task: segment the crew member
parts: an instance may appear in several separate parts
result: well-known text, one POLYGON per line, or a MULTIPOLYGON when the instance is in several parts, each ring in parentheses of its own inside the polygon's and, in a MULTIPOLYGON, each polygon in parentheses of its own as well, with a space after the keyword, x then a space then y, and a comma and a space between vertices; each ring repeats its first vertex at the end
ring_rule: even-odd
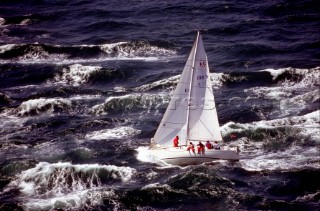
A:
POLYGON ((213 148, 219 150, 220 150, 220 146, 216 140, 214 143, 214 144, 213 148))
POLYGON ((194 154, 195 152, 194 146, 192 142, 190 142, 188 146, 187 151, 191 152, 190 151, 191 149, 194 154))
POLYGON ((208 149, 213 149, 213 145, 209 142, 209 139, 206 143, 207 150, 208 149))
POLYGON ((179 143, 179 136, 178 135, 174 138, 173 143, 173 147, 178 147, 179 143))
POLYGON ((205 147, 199 140, 199 144, 197 146, 198 154, 203 154, 204 156, 205 151, 205 147))

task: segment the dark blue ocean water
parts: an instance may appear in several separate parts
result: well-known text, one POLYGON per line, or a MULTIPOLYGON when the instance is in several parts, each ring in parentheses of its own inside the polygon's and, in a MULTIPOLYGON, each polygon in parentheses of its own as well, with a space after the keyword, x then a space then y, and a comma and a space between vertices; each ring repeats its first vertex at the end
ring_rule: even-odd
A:
POLYGON ((53 0, 1 0, 0 5, 0 209, 5 210, 276 210, 320 210, 320 72, 319 57, 320 26, 319 5, 317 1, 287 1, 283 0, 265 1, 141 1, 53 0), (241 150, 241 161, 233 163, 221 161, 186 167, 167 166, 145 156, 145 151, 161 120, 195 39, 197 30, 201 30, 208 58, 220 124, 225 148, 239 146, 241 150))

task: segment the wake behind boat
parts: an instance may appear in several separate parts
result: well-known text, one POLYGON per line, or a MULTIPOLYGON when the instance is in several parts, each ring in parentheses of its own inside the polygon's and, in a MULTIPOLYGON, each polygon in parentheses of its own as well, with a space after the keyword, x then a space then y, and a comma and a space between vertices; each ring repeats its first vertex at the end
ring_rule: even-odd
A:
POLYGON ((206 149, 202 152, 193 151, 189 144, 193 143, 196 146, 199 142, 206 143, 222 142, 222 137, 220 132, 217 114, 209 71, 208 61, 203 44, 202 38, 199 31, 198 31, 196 40, 184 68, 177 86, 155 135, 151 140, 151 144, 149 150, 150 155, 167 163, 177 165, 187 165, 198 164, 218 159, 227 160, 239 160, 238 150, 206 149), (177 135, 179 138, 179 145, 173 148, 173 140, 177 135))

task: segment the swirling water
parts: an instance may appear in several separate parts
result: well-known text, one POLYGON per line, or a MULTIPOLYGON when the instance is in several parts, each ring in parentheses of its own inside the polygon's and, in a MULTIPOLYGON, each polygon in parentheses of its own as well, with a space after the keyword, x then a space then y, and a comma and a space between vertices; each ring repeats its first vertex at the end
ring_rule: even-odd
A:
POLYGON ((4 210, 249 210, 319 210, 320 188, 320 130, 319 5, 315 0, 294 2, 284 0, 266 1, 160 1, 129 1, 65 0, 13 1, 3 0, 0 4, 0 208, 4 210), (221 161, 186 167, 168 166, 145 157, 143 153, 155 131, 165 110, 194 41, 197 29, 201 29, 209 62, 222 134, 225 141, 224 147, 239 145, 241 152, 241 161, 234 163, 221 161))

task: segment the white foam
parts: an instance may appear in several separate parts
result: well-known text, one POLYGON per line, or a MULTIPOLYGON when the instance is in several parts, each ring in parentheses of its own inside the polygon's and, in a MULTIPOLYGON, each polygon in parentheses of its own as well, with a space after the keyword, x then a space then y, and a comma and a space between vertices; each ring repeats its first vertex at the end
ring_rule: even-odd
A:
MULTIPOLYGON (((99 45, 75 45, 71 47, 98 47, 108 55, 104 56, 100 56, 99 58, 70 58, 70 55, 62 53, 58 54, 46 52, 43 47, 38 45, 30 46, 25 54, 15 59, 9 60, 0 60, 0 64, 12 63, 31 64, 46 63, 65 64, 69 64, 93 62, 114 61, 121 60, 144 61, 148 62, 153 61, 163 60, 165 61, 172 57, 176 57, 176 51, 153 46, 147 43, 138 43, 118 42, 120 43, 115 43, 99 45)), ((0 53, 7 51, 18 45, 13 44, 10 48, 7 45, 2 48, 0 46, 0 53)), ((21 22, 21 24, 29 24, 32 20, 26 19, 21 22)), ((60 47, 59 45, 55 45, 53 46, 60 47)), ((1 24, 1 18, 0 20, 0 26, 1 24)))
POLYGON ((73 100, 78 101, 82 101, 95 100, 100 99, 103 97, 99 94, 95 95, 79 95, 71 96, 69 99, 73 101, 73 100))
POLYGON ((99 171, 104 170, 111 172, 115 172, 110 176, 114 179, 119 179, 125 182, 129 181, 135 173, 137 171, 135 169, 128 167, 120 167, 112 165, 88 164, 83 164, 75 165, 68 162, 64 163, 55 163, 51 164, 46 162, 41 162, 35 167, 27 170, 23 172, 19 175, 18 185, 23 193, 30 195, 38 194, 52 190, 56 193, 60 193, 63 188, 79 190, 77 189, 85 189, 88 185, 93 187, 102 185, 98 175, 99 171), (73 173, 80 173, 80 172, 92 174, 89 181, 82 181, 81 178, 74 177, 73 173), (72 175, 73 182, 72 187, 69 187, 68 181, 65 180, 72 175), (42 186, 48 186, 49 190, 44 190, 42 186), (75 171, 69 171, 73 169, 75 171))
POLYGON ((136 93, 132 94, 129 94, 121 96, 116 96, 108 97, 104 103, 96 105, 91 108, 91 112, 96 114, 99 115, 104 115, 108 114, 107 110, 109 109, 112 110, 126 112, 136 110, 142 110, 144 114, 145 113, 150 113, 153 109, 155 114, 159 113, 158 112, 158 108, 166 105, 170 102, 169 101, 170 96, 166 93, 150 94, 145 93, 143 94, 136 93))
POLYGON ((275 80, 278 76, 282 74, 286 71, 287 71, 287 68, 277 69, 267 68, 269 69, 259 70, 262 72, 267 71, 265 72, 269 72, 273 77, 273 80, 275 80))
MULTIPOLYGON (((20 63, 24 64, 43 63, 69 64, 93 62, 114 61, 121 60, 144 61, 159 61, 166 60, 169 58, 176 57, 176 51, 153 46, 148 43, 142 43, 144 42, 137 43, 121 42, 116 43, 107 44, 99 45, 77 45, 71 46, 76 48, 79 47, 98 47, 108 55, 104 56, 100 56, 99 58, 84 58, 86 59, 78 58, 70 58, 70 55, 61 53, 62 54, 52 54, 45 51, 43 47, 37 45, 29 47, 28 52, 22 56, 16 59, 10 60, 0 60, 0 63, 4 64, 7 63, 20 63)), ((29 24, 32 20, 26 19, 21 22, 21 24, 29 24)), ((3 52, 4 52, 11 49, 4 49, 3 52)), ((54 46, 60 47, 58 44, 54 46)))
POLYGON ((157 177, 158 173, 151 170, 151 172, 146 175, 146 178, 149 180, 155 179, 157 177))
POLYGON ((21 26, 27 25, 32 23, 32 20, 27 18, 28 19, 24 19, 17 25, 23 25, 21 26))
POLYGON ((305 115, 300 116, 296 116, 290 117, 271 120, 265 120, 249 123, 245 123, 243 124, 239 123, 229 122, 224 125, 220 128, 223 133, 242 132, 240 131, 246 130, 250 130, 260 128, 267 128, 267 129, 285 126, 295 126, 308 128, 309 127, 319 127, 320 119, 320 110, 318 110, 305 115))
MULTIPOLYGON (((177 76, 172 76, 168 78, 163 79, 147 84, 141 85, 143 86, 136 87, 132 90, 137 91, 148 91, 156 87, 163 86, 168 86, 167 90, 168 89, 172 91, 174 90, 176 85, 177 85, 181 76, 182 75, 175 75, 177 76)), ((213 87, 217 88, 223 85, 224 78, 226 74, 222 73, 211 73, 210 76, 213 87)))
POLYGON ((107 53, 108 54, 114 54, 118 58, 127 58, 148 57, 152 57, 156 58, 161 57, 166 57, 171 56, 176 54, 176 52, 175 51, 153 46, 146 42, 144 43, 142 42, 138 43, 118 42, 120 43, 105 44, 100 46, 100 49, 107 53))
POLYGON ((158 188, 169 190, 172 190, 171 186, 167 185, 168 184, 153 183, 154 184, 149 184, 144 186, 144 187, 141 188, 141 190, 151 189, 158 188))
MULTIPOLYGON (((54 76, 53 83, 58 84, 68 85, 79 86, 82 84, 86 83, 88 81, 91 74, 100 70, 101 70, 101 66, 84 66, 80 64, 73 64, 75 65, 71 65, 67 68, 63 68, 62 74, 57 74, 54 76)), ((51 83, 50 80, 49 83, 51 83)))
MULTIPOLYGON (((243 101, 246 103, 255 102, 255 100, 259 100, 263 99, 268 100, 269 105, 272 105, 272 110, 268 110, 267 112, 260 111, 262 116, 264 117, 266 116, 274 118, 275 117, 279 118, 291 115, 297 115, 311 104, 317 102, 320 98, 320 93, 318 88, 299 89, 295 87, 258 87, 252 88, 245 90, 245 92, 250 93, 254 93, 255 97, 249 96, 243 101)), ((251 106, 255 106, 254 104, 251 106)))
POLYGON ((45 209, 72 208, 73 209, 83 208, 89 204, 90 205, 100 204, 103 196, 113 195, 113 191, 102 191, 106 188, 102 183, 98 173, 105 170, 109 174, 102 173, 103 176, 109 175, 110 179, 119 180, 123 182, 128 182, 136 172, 135 169, 128 167, 120 167, 112 165, 87 164, 79 165, 74 165, 70 163, 55 163, 51 164, 44 162, 40 162, 37 166, 23 172, 17 176, 17 179, 11 182, 8 187, 19 187, 22 195, 18 196, 22 199, 25 207, 32 210, 45 209))
MULTIPOLYGON (((87 101, 92 101, 103 100, 102 96, 99 94, 97 95, 75 95, 68 98, 43 98, 33 99, 23 102, 16 108, 6 108, 0 113, 0 117, 3 121, 2 123, 0 120, 0 126, 5 124, 11 124, 16 116, 34 115, 37 114, 47 114, 51 115, 56 109, 63 110, 70 113, 78 112, 78 110, 70 110, 74 101, 78 102, 84 101, 89 102, 87 101)), ((16 122, 20 122, 23 120, 20 116, 21 121, 14 121, 16 122)), ((22 88, 29 88, 27 87, 19 87, 22 88)), ((86 114, 85 112, 81 114, 86 114)))
MULTIPOLYGON (((164 79, 160 80, 147 84, 137 87, 132 90, 137 91, 148 91, 155 87, 163 85, 162 86, 169 84, 177 85, 175 84, 177 84, 179 80, 181 75, 177 75, 164 79)), ((171 85, 170 89, 174 89, 173 85, 172 87, 171 85)))
POLYGON ((299 112, 306 108, 310 103, 314 103, 315 102, 320 101, 320 94, 319 90, 315 90, 299 95, 295 96, 291 98, 285 99, 280 100, 279 107, 279 109, 280 117, 286 115, 294 114, 299 112))
POLYGON ((0 17, 0 26, 4 25, 6 21, 5 20, 4 18, 0 17))
POLYGON ((24 118, 16 117, 17 116, 12 116, 8 113, 10 113, 10 111, 6 111, 1 114, 0 115, 0 120, 1 118, 0 125, 0 131, 2 130, 6 130, 6 128, 18 128, 23 127, 25 120, 24 118))
POLYGON ((274 170, 278 169, 285 170, 289 170, 309 167, 314 168, 320 168, 320 159, 319 155, 320 151, 314 148, 299 147, 295 146, 291 147, 284 151, 271 152, 265 153, 259 152, 261 153, 256 153, 253 157, 248 159, 244 158, 239 161, 242 167, 247 170, 251 171, 274 170))
POLYGON ((155 160, 153 156, 150 156, 150 154, 148 150, 149 150, 149 147, 139 147, 135 150, 138 152, 137 157, 137 159, 143 162, 155 163, 158 161, 156 160, 155 160))
POLYGON ((295 201, 297 201, 301 203, 312 202, 313 200, 316 204, 317 203, 319 194, 320 194, 320 190, 315 191, 317 192, 311 193, 305 193, 305 195, 303 196, 298 196, 295 201))
POLYGON ((282 74, 286 72, 291 75, 296 75, 302 78, 303 79, 297 82, 288 80, 282 81, 279 85, 287 87, 303 87, 316 86, 320 85, 320 67, 305 69, 292 68, 288 67, 290 68, 276 69, 270 69, 260 70, 262 71, 266 71, 270 73, 273 77, 273 80, 275 80, 282 74))
POLYGON ((40 55, 35 53, 30 53, 26 55, 13 60, 1 60, 0 58, 0 64, 14 63, 23 64, 59 64, 63 65, 85 63, 99 63, 109 61, 143 61, 147 62, 160 61, 166 61, 167 59, 168 58, 148 57, 138 57, 140 56, 130 58, 124 57, 106 57, 83 59, 80 58, 76 59, 70 59, 67 54, 48 54, 44 53, 40 55), (35 58, 33 59, 31 54, 35 54, 35 58))
POLYGON ((34 46, 30 46, 27 53, 17 59, 16 62, 29 63, 36 63, 59 62, 67 58, 69 56, 65 54, 51 54, 44 50, 42 46, 38 46, 36 45, 34 46))
POLYGON ((67 99, 59 98, 47 98, 49 99, 44 98, 40 98, 38 99, 34 99, 23 102, 16 110, 17 110, 18 115, 22 115, 22 116, 34 111, 39 114, 44 112, 47 113, 51 113, 53 112, 55 107, 63 108, 72 106, 71 105, 71 101, 67 99))
POLYGON ((104 192, 96 190, 84 190, 82 191, 77 191, 76 193, 66 194, 62 196, 55 197, 49 198, 31 198, 27 201, 25 202, 24 206, 29 210, 47 210, 64 209, 69 210, 83 209, 88 208, 88 209, 92 208, 96 205, 97 205, 101 204, 104 196, 104 192))
POLYGON ((123 127, 118 127, 110 129, 106 129, 98 131, 95 131, 85 136, 88 139, 96 140, 107 139, 117 139, 128 138, 137 135, 141 133, 141 131, 127 126, 121 126, 123 127))
POLYGON ((319 145, 320 129, 320 110, 318 110, 305 115, 271 120, 264 120, 256 122, 243 124, 230 122, 224 125, 220 128, 223 134, 239 133, 251 131, 254 134, 256 130, 263 129, 272 129, 277 130, 277 128, 287 128, 283 132, 285 136, 294 136, 298 138, 300 137, 302 141, 306 142, 306 146, 302 145, 290 144, 287 148, 276 150, 276 152, 263 151, 263 145, 267 143, 270 137, 264 137, 262 140, 250 141, 249 138, 242 137, 231 144, 239 144, 241 151, 241 157, 240 162, 243 168, 250 170, 264 170, 304 168, 307 166, 314 168, 320 168, 320 152, 318 146, 313 146, 313 142, 319 145), (307 142, 312 143, 309 147, 307 142))
POLYGON ((156 157, 150 153, 149 147, 139 147, 135 150, 138 152, 137 157, 137 159, 141 161, 142 162, 153 163, 157 164, 162 167, 164 168, 168 168, 175 167, 175 166, 168 164, 156 157))
POLYGON ((287 87, 255 87, 253 88, 245 89, 244 92, 250 94, 254 94, 255 96, 250 98, 256 99, 254 98, 262 98, 279 100, 290 97, 293 95, 292 92, 295 91, 295 88, 287 87))
MULTIPOLYGON (((0 53, 5 53, 5 52, 13 49, 16 45, 14 44, 7 44, 5 45, 1 45, 0 48, 0 53)), ((1 22, 0 24, 1 26, 1 22)))
POLYGON ((289 98, 294 97, 297 92, 304 92, 307 88, 309 92, 311 87, 311 89, 317 89, 320 84, 320 67, 315 67, 317 68, 305 69, 286 68, 280 69, 266 69, 260 71, 265 71, 269 72, 273 76, 273 80, 276 80, 281 74, 287 73, 295 79, 288 78, 290 79, 280 80, 276 86, 270 87, 255 87, 243 90, 248 94, 252 94, 255 96, 249 96, 252 98, 263 98, 277 100, 281 100, 285 99, 285 100, 289 98))
POLYGON ((114 91, 117 92, 126 92, 126 88, 121 86, 117 87, 114 87, 114 91))

